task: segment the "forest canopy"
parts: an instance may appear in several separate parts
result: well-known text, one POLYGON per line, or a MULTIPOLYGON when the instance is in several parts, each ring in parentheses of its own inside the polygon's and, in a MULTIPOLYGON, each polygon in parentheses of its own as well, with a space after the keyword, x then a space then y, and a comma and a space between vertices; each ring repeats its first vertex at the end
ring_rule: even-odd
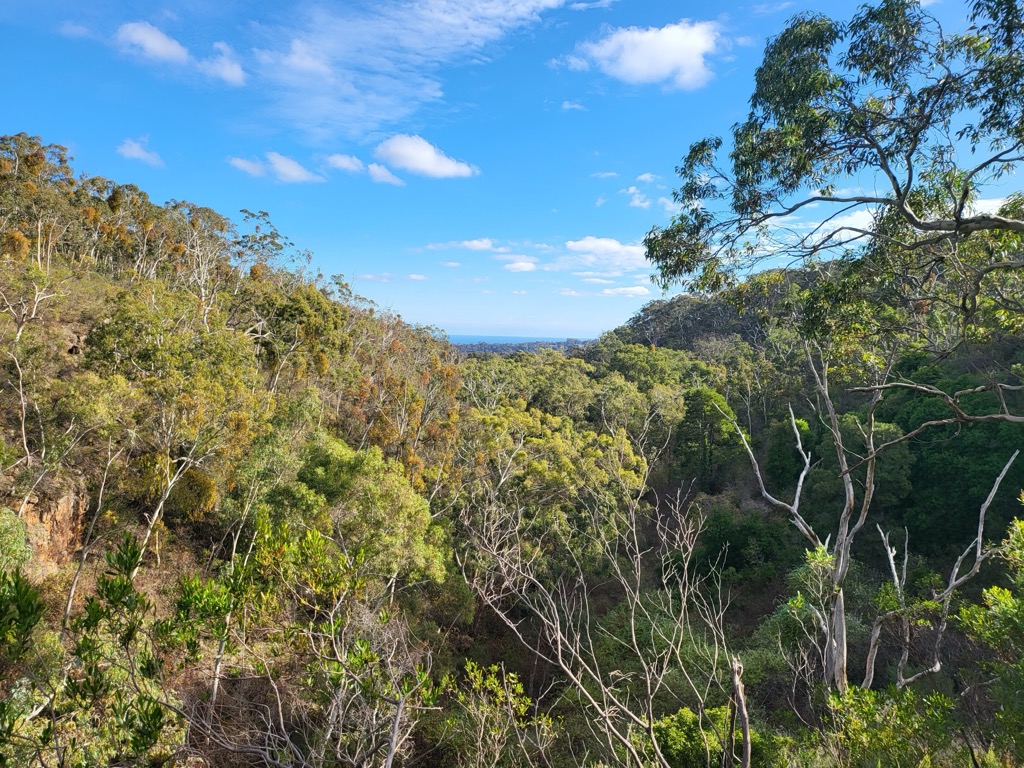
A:
POLYGON ((415 326, 353 294, 342 276, 323 277, 262 211, 229 216, 186 201, 156 204, 138 187, 80 173, 64 148, 24 134, 0 137, 0 765, 9 766, 707 766, 1013 765, 1021 762, 1024 541, 1021 524, 1024 366, 1020 197, 983 212, 976 201, 1021 161, 1024 48, 1017 3, 979 0, 967 31, 948 36, 919 4, 886 0, 845 21, 804 13, 768 44, 745 122, 692 147, 680 166, 679 217, 647 235, 648 254, 665 284, 682 283, 689 292, 649 303, 626 324, 574 349, 462 354, 436 329, 415 326), (876 188, 846 193, 841 186, 853 175, 876 179, 876 188), (849 224, 855 208, 870 211, 869 224, 849 224))

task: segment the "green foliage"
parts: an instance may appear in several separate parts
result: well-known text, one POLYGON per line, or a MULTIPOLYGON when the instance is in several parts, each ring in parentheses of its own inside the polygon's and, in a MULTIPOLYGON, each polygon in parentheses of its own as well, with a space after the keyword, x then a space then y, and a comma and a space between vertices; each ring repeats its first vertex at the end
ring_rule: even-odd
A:
POLYGON ((443 532, 432 522, 428 503, 413 490, 400 463, 384 457, 378 447, 356 452, 341 440, 321 434, 309 445, 295 481, 275 490, 274 501, 293 524, 314 526, 325 535, 331 537, 352 557, 360 558, 369 571, 384 579, 400 576, 404 578, 425 577, 438 582, 444 578, 443 532))
POLYGON ((1024 645, 1024 520, 1015 519, 1011 524, 1001 552, 1009 569, 1009 587, 994 585, 984 591, 981 604, 966 605, 961 608, 959 620, 973 637, 993 650, 995 658, 986 665, 995 676, 992 693, 999 706, 996 716, 1001 744, 1019 760, 1024 758, 1019 736, 1024 730, 1024 663, 1020 650, 1024 645))
POLYGON ((9 508, 0 505, 0 573, 6 573, 22 567, 28 563, 32 555, 32 551, 27 538, 27 530, 23 521, 9 508))
MULTIPOLYGON (((674 714, 662 718, 655 722, 653 728, 658 745, 670 768, 715 768, 723 764, 723 755, 728 750, 738 756, 742 751, 742 738, 738 724, 732 721, 733 714, 729 707, 721 706, 702 710, 699 714, 685 707, 674 714)), ((751 728, 751 765, 769 767, 786 765, 783 752, 784 741, 751 728)))
POLYGON ((953 740, 954 724, 952 713, 954 702, 947 696, 936 693, 920 696, 909 690, 874 691, 853 686, 844 695, 834 694, 829 699, 831 724, 827 739, 833 744, 841 766, 872 768, 879 765, 894 766, 922 766, 941 756, 953 740))

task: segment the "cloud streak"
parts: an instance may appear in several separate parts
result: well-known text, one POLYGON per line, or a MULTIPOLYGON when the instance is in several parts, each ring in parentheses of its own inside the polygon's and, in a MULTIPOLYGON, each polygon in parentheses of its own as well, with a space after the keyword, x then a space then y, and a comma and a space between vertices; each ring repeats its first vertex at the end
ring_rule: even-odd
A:
POLYGON ((154 167, 164 167, 164 162, 157 152, 147 149, 148 141, 148 137, 142 137, 139 139, 125 139, 117 148, 118 154, 128 159, 137 160, 154 167))
POLYGON ((475 60, 483 49, 516 29, 537 22, 544 12, 562 6, 565 0, 513 0, 507 3, 490 0, 383 0, 372 7, 338 3, 338 7, 313 7, 290 27, 268 30, 268 44, 257 52, 258 69, 269 87, 278 117, 318 138, 341 134, 359 138, 412 115, 422 104, 439 101, 444 96, 440 71, 446 65, 475 60))

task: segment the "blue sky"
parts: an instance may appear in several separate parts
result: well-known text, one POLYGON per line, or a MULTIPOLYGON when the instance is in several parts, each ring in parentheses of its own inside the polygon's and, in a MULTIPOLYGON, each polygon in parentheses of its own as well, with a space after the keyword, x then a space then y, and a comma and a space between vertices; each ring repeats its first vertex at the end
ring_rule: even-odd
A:
MULTIPOLYGON (((651 226, 669 222, 675 165, 693 140, 723 132, 743 118, 764 43, 796 12, 813 9, 846 19, 858 3, 672 3, 643 0, 379 0, 375 2, 257 2, 181 0, 177 2, 5 0, 0 10, 0 60, 6 73, 0 133, 27 132, 70 148, 77 170, 140 186, 156 201, 189 200, 234 217, 240 209, 264 210, 325 275, 343 274, 356 292, 416 323, 434 325, 452 333, 593 337, 622 323, 661 291, 650 283, 641 241, 651 226)), ((953 27, 963 22, 964 7, 946 2, 930 8, 953 27)))

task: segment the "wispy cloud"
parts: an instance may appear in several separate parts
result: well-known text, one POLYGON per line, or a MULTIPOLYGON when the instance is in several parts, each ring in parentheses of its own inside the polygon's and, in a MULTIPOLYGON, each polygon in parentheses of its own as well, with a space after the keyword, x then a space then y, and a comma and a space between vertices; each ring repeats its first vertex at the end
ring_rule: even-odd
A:
POLYGON ((177 41, 147 22, 130 22, 121 25, 115 33, 115 40, 122 50, 156 62, 187 64, 191 58, 187 49, 177 41))
POLYGON ((606 179, 610 178, 614 178, 618 176, 617 172, 613 171, 600 171, 589 174, 593 178, 606 179))
POLYGON ((658 203, 667 214, 674 215, 678 214, 681 209, 681 205, 671 198, 664 196, 660 196, 657 200, 658 203))
POLYGON ((58 28, 58 33, 64 37, 73 38, 86 38, 94 36, 92 31, 84 25, 69 21, 63 21, 58 28))
POLYGON ((562 110, 571 111, 586 111, 586 109, 581 103, 574 101, 564 100, 561 106, 562 110))
POLYGON ((145 136, 138 139, 126 139, 118 146, 116 151, 123 157, 130 159, 137 160, 154 167, 160 167, 164 166, 164 162, 158 153, 147 148, 149 138, 145 136))
POLYGON ((326 180, 322 177, 316 174, 306 168, 297 161, 284 155, 272 151, 266 153, 266 158, 271 170, 279 181, 286 183, 301 183, 322 182, 326 180))
POLYGON ((359 173, 365 170, 365 165, 362 160, 354 156, 343 154, 332 154, 326 158, 327 165, 335 169, 353 173, 359 173))
POLYGON ((440 262, 440 266, 448 268, 457 268, 461 266, 461 262, 451 261, 440 262))
POLYGON ((636 297, 650 295, 650 290, 644 286, 630 286, 628 287, 620 287, 603 289, 600 294, 607 296, 621 296, 636 297))
POLYGON ((574 71, 594 67, 609 76, 630 84, 647 84, 662 83, 676 89, 686 90, 699 88, 707 83, 713 76, 705 58, 718 50, 720 39, 719 25, 714 22, 694 22, 684 19, 677 23, 658 28, 629 27, 612 29, 599 40, 578 44, 575 53, 558 61, 574 71))
POLYGON ((376 163, 371 163, 367 166, 367 170, 372 180, 377 183, 383 183, 398 186, 405 186, 406 182, 393 174, 387 167, 376 163))
POLYGON ((440 250, 461 249, 473 251, 486 251, 498 253, 507 253, 510 249, 506 246, 501 246, 497 244, 490 238, 477 238, 468 240, 452 241, 441 243, 433 243, 426 246, 427 250, 440 250))
POLYGON ((426 275, 414 273, 407 275, 407 279, 411 281, 425 281, 428 279, 426 275))
POLYGON ((266 167, 261 161, 242 158, 233 156, 228 158, 228 163, 237 169, 251 176, 258 177, 265 175, 266 171, 266 167))
POLYGON ((469 164, 449 157, 435 146, 418 135, 399 134, 388 139, 377 146, 374 152, 376 157, 394 167, 416 174, 433 178, 451 178, 466 177, 478 174, 480 170, 469 164))
POLYGON ((246 81, 246 74, 231 47, 226 42, 214 42, 213 47, 216 52, 215 56, 198 61, 197 66, 200 71, 214 79, 218 79, 232 86, 243 86, 246 81))
POLYGON ((438 101, 444 97, 440 71, 445 65, 476 60, 483 49, 516 29, 537 22, 544 12, 561 6, 566 0, 517 0, 508 3, 491 0, 382 0, 373 4, 313 5, 289 27, 264 30, 269 42, 257 53, 258 66, 266 81, 279 118, 317 137, 345 134, 360 137, 410 116, 423 104, 438 101))

